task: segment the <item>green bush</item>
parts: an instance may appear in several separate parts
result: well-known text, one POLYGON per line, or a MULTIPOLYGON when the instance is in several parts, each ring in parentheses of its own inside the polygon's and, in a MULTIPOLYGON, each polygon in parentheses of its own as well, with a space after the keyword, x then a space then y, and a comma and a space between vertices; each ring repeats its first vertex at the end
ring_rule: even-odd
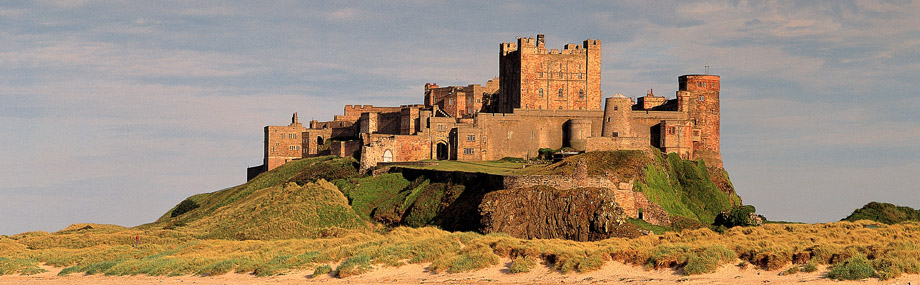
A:
POLYGON ((747 206, 736 207, 724 212, 720 212, 716 217, 713 225, 718 226, 724 226, 728 228, 739 226, 754 226, 758 225, 754 215, 756 210, 754 206, 750 205, 745 205, 747 206))
POLYGON ((371 262, 371 257, 367 255, 357 255, 348 258, 339 265, 336 269, 336 276, 340 278, 362 274, 367 272, 372 269, 371 262))
POLYGON ((683 268, 683 273, 686 275, 692 275, 710 273, 715 272, 718 267, 722 264, 736 260, 738 256, 735 252, 722 245, 716 245, 696 250, 687 257, 686 264, 683 268))
POLYGON ((332 269, 330 265, 324 265, 317 267, 311 275, 309 275, 309 278, 314 278, 320 276, 324 274, 328 274, 332 272, 332 269))
POLYGON ((539 158, 546 160, 552 160, 553 158, 553 154, 557 151, 551 148, 541 148, 538 150, 539 156, 539 158))
POLYGON ((518 273, 525 273, 530 271, 537 263, 533 260, 524 256, 520 256, 513 259, 509 267, 509 272, 513 274, 518 273))
POLYGON ((802 266, 801 271, 807 273, 813 272, 817 271, 817 266, 813 263, 810 262, 803 265, 802 266))
POLYGON ((175 209, 171 212, 171 217, 176 217, 197 208, 201 206, 198 203, 194 201, 189 199, 185 199, 177 205, 175 209))
POLYGON ((786 270, 781 273, 781 275, 787 275, 794 274, 800 272, 800 268, 799 265, 793 265, 793 266, 786 270))
POLYGON ((865 256, 856 256, 846 260, 840 264, 833 266, 831 270, 827 273, 827 277, 830 278, 840 280, 859 280, 875 276, 875 271, 865 256))

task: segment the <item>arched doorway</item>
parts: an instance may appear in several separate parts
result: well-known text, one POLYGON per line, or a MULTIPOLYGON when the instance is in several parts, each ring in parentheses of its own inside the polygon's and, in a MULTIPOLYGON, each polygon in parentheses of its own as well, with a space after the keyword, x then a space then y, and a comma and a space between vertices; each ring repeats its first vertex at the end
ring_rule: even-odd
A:
POLYGON ((385 150, 384 155, 383 153, 383 158, 382 162, 392 162, 393 160, 393 155, 391 151, 389 150, 385 150))
POLYGON ((436 158, 439 160, 447 160, 449 157, 448 146, 446 142, 438 142, 436 146, 436 158))

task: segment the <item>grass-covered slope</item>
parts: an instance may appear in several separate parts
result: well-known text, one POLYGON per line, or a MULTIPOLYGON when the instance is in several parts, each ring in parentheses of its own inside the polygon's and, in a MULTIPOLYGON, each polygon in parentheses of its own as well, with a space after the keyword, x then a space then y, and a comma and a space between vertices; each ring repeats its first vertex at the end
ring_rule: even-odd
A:
POLYGON ((341 179, 355 175, 354 160, 328 156, 294 161, 262 174, 245 184, 211 193, 199 194, 190 197, 166 213, 154 223, 140 226, 141 229, 159 228, 176 229, 192 233, 204 238, 241 239, 279 239, 317 236, 332 228, 362 229, 372 226, 354 211, 337 187, 324 179, 341 179))
POLYGON ((601 151, 591 152, 569 157, 559 162, 543 166, 530 167, 514 174, 527 175, 573 175, 575 171, 576 165, 579 160, 584 160, 587 167, 587 174, 593 176, 615 176, 619 181, 626 182, 639 177, 643 168, 655 160, 646 152, 631 150, 624 150, 622 151, 601 151))
POLYGON ((920 221, 920 210, 916 210, 912 208, 904 206, 900 206, 888 203, 871 202, 861 208, 856 210, 847 217, 841 220, 847 221, 868 220, 889 224, 894 224, 909 221, 920 221))
MULTIPOLYGON (((652 201, 663 207, 669 214, 695 220, 705 224, 712 224, 719 212, 731 209, 734 206, 741 206, 741 200, 733 190, 727 194, 712 181, 710 171, 702 161, 683 160, 674 153, 663 156, 657 156, 655 161, 645 166, 642 179, 634 186, 637 191, 641 191, 652 201)), ((727 176, 723 173, 716 174, 725 179, 730 186, 727 176)))
POLYGON ((665 155, 653 148, 650 152, 634 151, 605 151, 591 152, 566 158, 562 161, 545 166, 533 167, 517 172, 526 175, 573 175, 577 160, 586 161, 588 175, 600 175, 616 177, 621 182, 634 181, 634 189, 645 194, 653 202, 663 207, 670 215, 682 217, 705 224, 712 224, 716 216, 721 212, 741 205, 741 198, 735 193, 726 171, 718 168, 707 168, 703 161, 686 160, 673 153, 665 155))

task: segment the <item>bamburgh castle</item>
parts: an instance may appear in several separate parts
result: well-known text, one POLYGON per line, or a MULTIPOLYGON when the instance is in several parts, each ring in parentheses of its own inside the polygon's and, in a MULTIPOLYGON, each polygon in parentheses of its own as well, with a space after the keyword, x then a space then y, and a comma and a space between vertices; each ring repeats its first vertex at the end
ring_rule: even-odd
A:
POLYGON ((702 159, 710 166, 722 167, 719 149, 720 126, 719 75, 683 75, 678 78, 678 88, 675 98, 658 97, 651 92, 635 100, 618 93, 605 99, 601 90, 601 40, 588 39, 581 44, 567 44, 561 49, 546 49, 543 34, 534 38, 518 38, 516 43, 501 43, 499 51, 499 77, 482 84, 442 87, 435 84, 424 84, 424 105, 405 105, 397 107, 380 107, 368 105, 346 105, 342 115, 337 115, 330 121, 310 121, 308 126, 302 126, 296 112, 288 126, 266 126, 264 130, 264 164, 249 169, 249 178, 295 159, 324 155, 353 156, 360 158, 361 169, 370 169, 382 163, 420 161, 428 159, 470 161, 496 160, 506 157, 535 158, 541 148, 559 149, 565 147, 584 152, 607 150, 646 150, 652 147, 690 159, 702 159))

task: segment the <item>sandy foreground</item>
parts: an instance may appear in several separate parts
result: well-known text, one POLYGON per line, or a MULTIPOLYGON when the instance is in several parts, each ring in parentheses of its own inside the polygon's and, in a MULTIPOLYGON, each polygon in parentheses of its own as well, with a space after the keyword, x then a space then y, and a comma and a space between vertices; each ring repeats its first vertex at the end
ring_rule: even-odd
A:
POLYGON ((436 283, 463 284, 552 284, 564 283, 587 284, 739 284, 790 284, 794 283, 825 284, 857 283, 862 284, 920 284, 920 275, 904 275, 898 279, 882 281, 870 279, 860 281, 842 282, 821 278, 827 271, 826 267, 819 267, 818 271, 810 273, 802 273, 780 276, 780 271, 765 271, 752 268, 742 269, 733 265, 725 265, 712 274, 685 276, 673 270, 649 270, 617 262, 607 262, 603 268, 594 272, 561 274, 541 265, 536 266, 530 273, 507 274, 509 260, 504 260, 498 265, 477 271, 464 273, 431 273, 426 271, 426 265, 412 264, 399 267, 382 267, 365 274, 340 279, 326 275, 315 278, 308 277, 313 271, 293 271, 284 275, 268 277, 256 277, 252 275, 231 273, 209 277, 191 276, 170 277, 141 275, 135 276, 112 276, 72 274, 68 276, 56 276, 63 268, 44 266, 49 272, 33 275, 8 275, 0 276, 0 284, 44 283, 49 284, 289 284, 314 283, 377 284, 413 284, 436 283))

